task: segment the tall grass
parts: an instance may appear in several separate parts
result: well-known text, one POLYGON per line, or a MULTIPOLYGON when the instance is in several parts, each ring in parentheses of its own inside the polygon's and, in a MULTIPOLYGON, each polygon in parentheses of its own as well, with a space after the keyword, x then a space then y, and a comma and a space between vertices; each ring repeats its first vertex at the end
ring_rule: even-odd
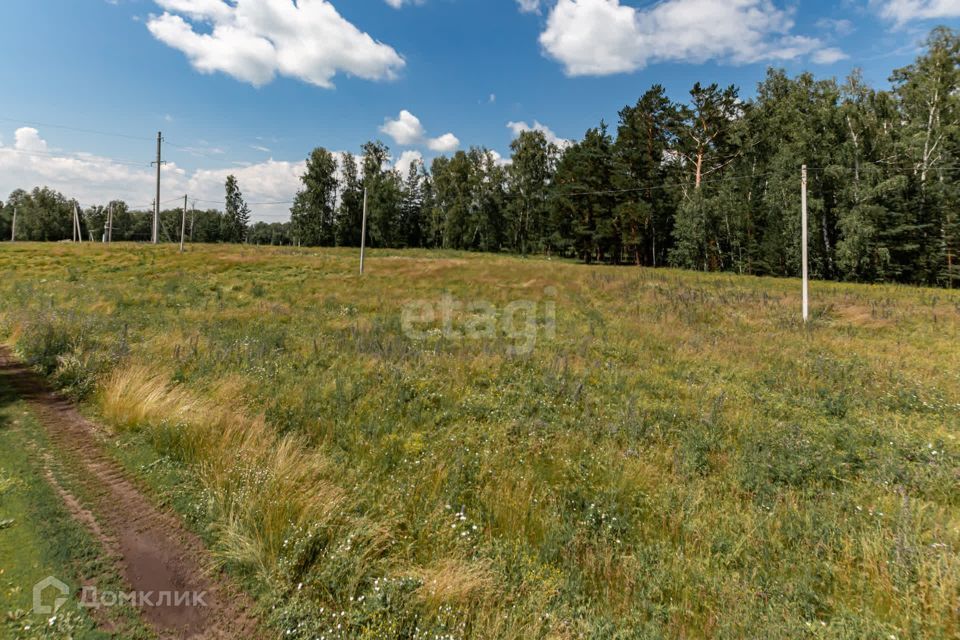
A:
POLYGON ((224 386, 213 390, 211 397, 201 398, 144 365, 129 365, 113 372, 102 385, 98 405, 107 421, 121 429, 140 429, 158 449, 180 461, 196 467, 210 503, 209 507, 222 528, 220 550, 223 557, 241 564, 255 566, 267 576, 276 570, 284 546, 285 534, 292 528, 316 527, 336 529, 347 526, 347 497, 334 481, 335 470, 321 453, 308 450, 300 439, 293 435, 279 436, 260 418, 250 418, 230 407, 235 388, 224 386))
POLYGON ((798 319, 798 287, 791 281, 676 272, 595 267, 505 257, 413 252, 373 254, 367 277, 357 279, 351 252, 197 247, 187 254, 137 247, 59 247, 20 245, 0 252, 0 315, 19 350, 56 378, 93 380, 92 404, 117 431, 134 432, 199 480, 196 499, 222 562, 255 577, 275 627, 292 638, 523 638, 956 637, 960 632, 960 505, 957 427, 960 423, 960 293, 896 287, 814 283, 814 321, 805 327, 798 319), (546 287, 556 287, 557 334, 541 334, 532 353, 516 355, 502 331, 479 341, 449 339, 438 326, 413 341, 399 328, 403 305, 412 300, 487 300, 502 310, 513 300, 537 300, 546 287))

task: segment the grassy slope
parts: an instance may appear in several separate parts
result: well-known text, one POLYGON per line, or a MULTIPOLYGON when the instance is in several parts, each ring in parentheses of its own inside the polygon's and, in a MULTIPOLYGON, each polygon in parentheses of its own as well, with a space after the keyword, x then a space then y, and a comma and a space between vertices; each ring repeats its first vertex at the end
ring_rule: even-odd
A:
POLYGON ((119 429, 132 430, 179 470, 195 476, 202 488, 175 502, 207 531, 223 559, 258 583, 278 627, 294 637, 595 637, 947 637, 960 635, 960 502, 957 433, 960 422, 960 294, 889 286, 814 284, 815 321, 806 329, 797 320, 796 282, 582 265, 465 254, 375 252, 361 281, 353 252, 197 247, 181 257, 169 248, 19 245, 0 249, 0 296, 8 329, 21 352, 48 366, 60 382, 81 394, 100 384, 92 406, 119 429), (509 356, 512 339, 447 340, 436 330, 419 343, 401 332, 401 309, 412 299, 438 301, 445 292, 462 301, 487 300, 501 309, 517 299, 557 303, 556 336, 541 331, 530 355, 509 356))

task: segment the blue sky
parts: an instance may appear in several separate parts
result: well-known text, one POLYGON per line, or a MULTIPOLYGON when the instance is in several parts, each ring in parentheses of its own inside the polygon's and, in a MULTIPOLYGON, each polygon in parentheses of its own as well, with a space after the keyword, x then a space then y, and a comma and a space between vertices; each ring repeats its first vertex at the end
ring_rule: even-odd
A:
MULTIPOLYGON (((615 125, 617 111, 657 82, 679 101, 696 81, 738 84, 747 97, 770 65, 841 78, 857 65, 874 86, 885 86, 891 69, 910 63, 927 31, 937 23, 960 27, 960 0, 855 0, 787 3, 780 0, 370 0, 183 0, 3 0, 0 22, 8 27, 0 43, 0 192, 48 183, 87 205, 120 196, 137 205, 150 203, 151 138, 162 129, 167 140, 164 197, 188 192, 195 198, 217 201, 226 172, 236 172, 250 201, 290 200, 304 156, 315 146, 356 152, 365 140, 381 138, 398 158, 433 157, 437 153, 481 144, 506 155, 516 130, 539 123, 559 138, 576 138, 602 118, 615 125)), ((261 219, 282 219, 285 207, 253 207, 261 219)))

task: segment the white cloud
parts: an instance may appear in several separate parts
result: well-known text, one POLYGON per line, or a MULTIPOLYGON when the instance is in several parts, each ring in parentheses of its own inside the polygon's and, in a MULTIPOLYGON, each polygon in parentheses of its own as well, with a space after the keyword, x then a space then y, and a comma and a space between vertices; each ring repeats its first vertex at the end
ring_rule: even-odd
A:
POLYGON ((419 119, 409 111, 402 109, 397 119, 392 120, 388 118, 380 128, 381 132, 391 137, 397 144, 404 145, 408 145, 419 144, 423 139, 425 135, 425 131, 419 119))
POLYGON ((428 140, 427 145, 430 150, 441 153, 452 152, 458 149, 460 145, 459 139, 453 133, 446 133, 444 135, 428 140))
POLYGON ((411 165, 416 162, 423 162, 423 156, 421 152, 414 150, 406 150, 401 153, 394 166, 397 171, 405 178, 408 173, 411 165))
POLYGON ((740 64, 769 60, 787 60, 815 53, 823 48, 823 43, 815 38, 791 34, 794 24, 790 12, 776 8, 771 0, 667 0, 644 10, 624 5, 618 0, 559 0, 550 13, 540 42, 546 54, 562 63, 568 75, 604 75, 637 70, 652 62, 665 61, 700 63, 711 60, 740 64))
MULTIPOLYGON (((36 129, 26 127, 16 130, 13 147, 0 146, 0 192, 2 199, 16 188, 31 189, 37 186, 48 186, 78 200, 84 206, 106 203, 114 199, 122 199, 132 206, 144 209, 149 207, 155 192, 155 170, 145 163, 141 166, 87 153, 68 153, 52 150, 36 129)), ((162 173, 162 200, 174 199, 186 193, 192 198, 208 202, 198 202, 198 208, 217 207, 224 199, 224 184, 227 174, 236 175, 246 200, 252 203, 291 201, 301 186, 300 177, 305 172, 305 162, 270 161, 245 166, 219 169, 202 169, 190 172, 173 163, 164 165, 162 173)), ((286 220, 289 214, 289 204, 251 206, 254 219, 286 220)))
POLYGON ((566 148, 572 145, 572 141, 560 137, 548 127, 535 120, 532 126, 525 122, 521 121, 517 122, 512 121, 507 123, 507 127, 513 132, 514 137, 519 136, 522 132, 533 131, 538 131, 544 134, 546 140, 562 149, 566 148))
POLYGON ((24 127, 16 130, 14 136, 15 144, 15 148, 20 151, 24 151, 44 153, 47 152, 48 146, 45 140, 40 137, 37 129, 30 127, 24 127))
POLYGON ((342 72, 370 80, 392 79, 405 64, 403 58, 391 47, 375 40, 343 18, 328 0, 300 0, 296 4, 289 0, 236 0, 230 3, 219 0, 155 0, 164 11, 163 15, 150 17, 146 26, 156 39, 185 53, 193 66, 202 73, 223 72, 258 87, 272 81, 277 74, 299 79, 321 87, 330 88, 335 75, 342 72))
POLYGON ((833 47, 828 47, 817 51, 812 54, 811 59, 814 63, 824 65, 829 65, 848 58, 849 56, 840 49, 833 47))
MULTIPOLYGON (((222 202, 224 198, 224 186, 227 176, 232 175, 236 177, 245 199, 248 203, 284 203, 275 205, 259 204, 251 204, 253 220, 266 219, 270 221, 286 221, 289 217, 290 202, 302 185, 300 179, 306 169, 305 162, 278 161, 271 159, 265 162, 253 164, 243 167, 235 167, 219 169, 203 169, 193 172, 185 181, 185 185, 182 189, 192 197, 215 202, 222 202)), ((211 203, 207 205, 216 208, 217 204, 211 203)))
POLYGON ((396 119, 387 118, 380 128, 381 132, 391 137, 396 144, 403 146, 426 145, 431 151, 442 152, 448 152, 456 150, 460 145, 460 140, 451 132, 435 138, 428 138, 425 130, 419 118, 407 110, 402 110, 396 119))
POLYGON ((879 8, 881 16, 900 25, 913 21, 952 18, 960 17, 960 0, 874 0, 871 4, 879 8))
POLYGON ((388 5, 396 9, 398 9, 405 5, 419 5, 423 4, 425 0, 384 0, 388 5))

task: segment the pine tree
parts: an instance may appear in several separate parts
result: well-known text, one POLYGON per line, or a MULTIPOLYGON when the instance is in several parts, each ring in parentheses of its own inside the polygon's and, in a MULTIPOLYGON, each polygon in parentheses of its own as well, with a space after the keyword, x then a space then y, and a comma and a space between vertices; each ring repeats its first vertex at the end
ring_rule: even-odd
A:
POLYGON ((626 106, 619 113, 620 120, 614 150, 615 160, 614 187, 625 192, 617 207, 615 218, 621 244, 630 260, 636 263, 656 266, 663 263, 663 256, 670 246, 673 217, 676 207, 676 189, 665 189, 672 181, 668 159, 671 147, 675 142, 674 130, 679 117, 678 108, 667 97, 663 86, 657 85, 646 92, 634 106, 626 106))
POLYGON ((400 207, 400 237, 402 245, 408 247, 423 247, 424 236, 423 185, 425 175, 422 161, 417 160, 410 163, 406 178, 403 184, 402 199, 400 207))
POLYGON ((903 137, 905 153, 912 170, 912 179, 918 183, 912 207, 919 213, 913 227, 910 242, 919 254, 915 257, 913 279, 930 283, 953 283, 956 239, 956 225, 951 205, 958 199, 955 175, 944 168, 960 160, 958 141, 960 137, 960 35, 944 27, 937 27, 927 40, 927 51, 912 65, 895 71, 891 79, 906 124, 903 137))

